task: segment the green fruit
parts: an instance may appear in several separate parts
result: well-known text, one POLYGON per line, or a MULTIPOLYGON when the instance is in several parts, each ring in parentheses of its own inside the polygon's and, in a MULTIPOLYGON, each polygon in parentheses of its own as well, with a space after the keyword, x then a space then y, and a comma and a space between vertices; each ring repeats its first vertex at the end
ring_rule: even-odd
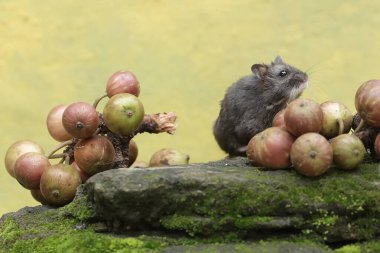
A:
POLYGON ((81 184, 81 179, 78 171, 71 166, 66 164, 58 164, 52 166, 45 171, 42 175, 40 183, 40 190, 43 196, 49 204, 58 206, 62 206, 69 203, 74 199, 76 192, 77 187, 81 184))
POLYGON ((138 129, 143 119, 144 115, 144 108, 140 100, 135 96, 131 94, 125 93, 121 93, 115 95, 111 97, 105 106, 103 112, 104 123, 112 132, 126 136, 129 135, 138 129))
POLYGON ((361 140, 357 136, 349 134, 343 134, 334 138, 331 143, 333 150, 333 159, 338 168, 346 170, 350 170, 356 168, 363 160, 366 153, 366 150, 361 140))

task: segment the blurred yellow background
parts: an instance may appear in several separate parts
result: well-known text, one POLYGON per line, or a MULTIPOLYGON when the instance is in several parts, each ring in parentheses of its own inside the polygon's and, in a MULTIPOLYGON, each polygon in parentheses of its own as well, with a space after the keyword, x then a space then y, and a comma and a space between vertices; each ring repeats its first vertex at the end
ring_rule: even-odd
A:
MULTIPOLYGON (((191 155, 191 162, 203 162, 224 158, 224 154, 218 147, 212 135, 212 125, 219 111, 219 102, 223 97, 226 88, 243 75, 249 74, 252 63, 269 63, 279 54, 286 62, 309 72, 311 85, 303 95, 321 102, 335 100, 343 102, 354 111, 353 99, 357 88, 364 81, 380 77, 380 2, 367 0, 352 1, 342 0, 305 1, 245 0, 224 1, 216 0, 170 0, 54 1, 13 0, 0 2, 0 66, 1 104, 0 125, 2 134, 0 152, 2 160, 8 147, 14 142, 21 139, 29 139, 39 142, 47 152, 57 144, 48 134, 45 124, 47 114, 53 106, 80 101, 92 103, 95 98, 103 94, 108 77, 117 70, 126 69, 135 73, 141 84, 141 99, 147 113, 175 111, 179 118, 178 132, 173 136, 145 134, 135 137, 140 149, 139 160, 147 161, 153 152, 164 147, 171 147, 191 155)), ((8 175, 4 166, 0 173, 0 214, 16 210, 26 205, 37 205, 28 192, 8 175)))

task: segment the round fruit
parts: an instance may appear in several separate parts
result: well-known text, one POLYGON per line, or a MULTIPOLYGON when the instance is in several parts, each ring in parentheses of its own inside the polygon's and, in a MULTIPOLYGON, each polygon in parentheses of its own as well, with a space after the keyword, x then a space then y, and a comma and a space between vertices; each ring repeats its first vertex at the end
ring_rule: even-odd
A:
POLYGON ((111 169, 115 159, 115 150, 112 143, 108 139, 107 137, 97 135, 90 138, 81 140, 75 145, 74 150, 74 159, 79 168, 84 171, 87 175, 91 176, 95 174, 106 170, 111 169))
POLYGON ((129 143, 128 154, 129 161, 129 165, 131 165, 136 161, 138 154, 138 147, 135 141, 131 139, 129 143))
POLYGON ((341 134, 349 132, 351 128, 352 120, 353 120, 353 116, 349 109, 344 105, 338 102, 327 101, 321 104, 320 106, 322 110, 323 114, 323 125, 320 133, 327 138, 332 138, 341 134))
POLYGON ((40 145, 32 141, 26 140, 21 140, 12 144, 8 149, 5 156, 5 166, 9 174, 13 177, 15 177, 14 171, 14 167, 17 159, 22 155, 29 152, 36 152, 42 154, 44 153, 44 151, 40 145))
POLYGON ((254 151, 254 158, 258 164, 270 169, 281 169, 289 167, 291 165, 290 160, 290 153, 291 147, 294 141, 294 137, 286 131, 278 127, 270 127, 259 133, 255 136, 254 151))
POLYGON ((307 133, 297 138, 293 144, 290 153, 291 161, 296 171, 306 176, 313 177, 319 176, 326 172, 332 164, 333 158, 333 151, 331 146, 327 139, 321 135, 317 133, 307 133))
POLYGON ((41 192, 44 197, 49 204, 54 205, 61 206, 66 204, 72 201, 76 193, 77 187, 81 184, 81 180, 78 171, 71 166, 66 164, 58 164, 52 166, 44 172, 41 178, 40 187, 41 192))
POLYGON ((276 114, 272 122, 272 127, 279 127, 285 130, 286 130, 286 126, 284 117, 286 109, 287 108, 283 109, 276 114))
POLYGON ((37 201, 41 203, 43 205, 49 204, 48 203, 42 194, 40 190, 41 189, 32 189, 31 191, 30 189, 32 197, 37 201))
POLYGON ((366 150, 361 140, 357 136, 350 134, 343 134, 336 137, 332 140, 331 145, 333 149, 333 161, 340 169, 349 170, 356 168, 363 160, 366 152, 366 150))
POLYGON ((126 136, 132 133, 137 130, 143 119, 144 115, 144 108, 142 104, 139 99, 135 96, 131 94, 125 93, 120 93, 122 94, 117 94, 111 97, 105 106, 103 112, 103 116, 105 124, 112 132, 126 136))
POLYGON ((183 153, 173 149, 169 149, 165 148, 159 150, 153 154, 150 160, 149 165, 151 167, 159 167, 164 166, 179 165, 188 164, 190 159, 189 155, 183 153))
POLYGON ((83 139, 91 137, 97 129, 99 124, 99 119, 98 114, 94 106, 87 103, 82 102, 78 102, 72 104, 67 107, 63 113, 62 120, 63 125, 67 132, 71 134, 74 138, 83 139))
POLYGON ((312 100, 303 98, 299 98, 291 102, 286 109, 284 116, 286 126, 288 131, 297 137, 305 133, 312 132, 318 132, 322 129, 323 117, 323 113, 318 103, 312 100))
POLYGON ((44 171, 50 167, 50 163, 47 157, 42 154, 34 152, 28 152, 19 157, 16 162, 14 168, 15 178, 21 185, 27 189, 38 189, 39 187, 41 175, 42 175, 44 171))
POLYGON ((110 77, 107 83, 106 90, 108 98, 109 97, 111 97, 117 94, 124 93, 129 93, 134 95, 138 98, 140 91, 140 87, 139 82, 136 77, 132 72, 128 71, 117 71, 110 77))
POLYGON ((371 80, 362 84, 357 91, 355 97, 355 106, 359 115, 368 125, 376 127, 380 127, 380 80, 371 80))
POLYGON ((66 130, 63 126, 62 119, 63 113, 68 106, 66 105, 59 105, 52 108, 47 117, 47 128, 50 135, 56 140, 60 142, 66 141, 71 139, 72 137, 66 130))
POLYGON ((75 161, 71 164, 72 167, 78 171, 81 179, 81 182, 84 183, 88 180, 89 176, 80 168, 79 167, 75 161))
POLYGON ((256 135, 252 137, 247 146, 247 152, 246 150, 247 157, 250 162, 253 166, 260 166, 260 165, 257 160, 255 151, 256 139, 257 139, 259 135, 257 133, 256 135))

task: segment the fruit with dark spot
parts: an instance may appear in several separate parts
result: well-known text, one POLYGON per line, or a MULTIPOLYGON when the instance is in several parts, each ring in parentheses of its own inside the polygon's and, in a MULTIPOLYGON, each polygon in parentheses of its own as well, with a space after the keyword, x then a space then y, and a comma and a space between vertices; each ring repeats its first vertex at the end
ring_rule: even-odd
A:
POLYGON ((166 166, 179 165, 188 164, 190 159, 189 155, 183 153, 173 149, 165 148, 159 150, 152 155, 149 164, 150 167, 157 167, 166 166))
POLYGON ((306 176, 313 177, 319 176, 325 173, 330 167, 332 163, 333 159, 333 150, 330 144, 326 138, 321 135, 317 133, 306 133, 297 138, 293 144, 290 153, 291 161, 296 171, 306 176))
POLYGON ((288 131, 292 134, 297 137, 305 133, 314 132, 318 133, 322 129, 323 117, 323 113, 318 103, 312 100, 303 98, 298 98, 290 103, 287 107, 284 116, 285 123, 288 131))
POLYGON ((41 189, 33 189, 31 190, 30 191, 32 196, 35 200, 39 202, 43 205, 44 205, 48 204, 47 200, 45 198, 42 194, 40 190, 41 189))
POLYGON ((120 93, 122 94, 117 94, 111 97, 105 106, 103 110, 103 116, 105 125, 114 133, 120 134, 124 136, 127 136, 137 130, 141 123, 143 119, 144 115, 144 109, 143 105, 139 99, 135 96, 131 94, 125 93, 120 93))
POLYGON ((261 132, 254 136, 253 150, 252 154, 249 155, 253 161, 260 165, 270 169, 281 169, 289 167, 291 165, 290 160, 290 153, 291 147, 294 141, 294 137, 286 131, 278 127, 270 127, 261 132))
POLYGON ((45 171, 41 177, 40 188, 42 194, 46 200, 50 205, 62 206, 71 202, 75 196, 77 187, 81 184, 80 176, 77 170, 70 165, 64 164, 58 164, 52 166, 45 171))
POLYGON ((67 132, 71 134, 74 138, 83 139, 91 137, 96 131, 98 127, 99 123, 99 119, 98 114, 94 106, 87 103, 82 102, 78 102, 72 104, 67 107, 63 113, 62 119, 62 123, 67 132))
POLYGON ((350 170, 356 168, 363 160, 366 153, 366 150, 361 140, 356 136, 352 134, 341 134, 333 139, 331 143, 333 150, 333 160, 335 164, 336 164, 338 168, 346 170, 350 170))

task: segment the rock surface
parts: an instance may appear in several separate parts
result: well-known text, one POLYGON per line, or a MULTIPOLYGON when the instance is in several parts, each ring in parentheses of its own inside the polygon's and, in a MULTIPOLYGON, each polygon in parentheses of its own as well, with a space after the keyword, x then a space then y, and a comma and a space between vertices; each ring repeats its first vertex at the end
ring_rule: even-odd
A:
POLYGON ((80 188, 74 201, 63 208, 53 208, 44 206, 22 209, 18 212, 5 215, 0 219, 0 252, 86 252, 90 247, 93 252, 334 252, 377 252, 367 250, 380 250, 380 243, 376 242, 380 234, 380 167, 375 164, 365 164, 355 171, 345 172, 333 167, 324 177, 311 179, 303 177, 292 170, 267 171, 249 166, 245 158, 238 158, 205 164, 160 168, 111 170, 95 175, 80 188))

